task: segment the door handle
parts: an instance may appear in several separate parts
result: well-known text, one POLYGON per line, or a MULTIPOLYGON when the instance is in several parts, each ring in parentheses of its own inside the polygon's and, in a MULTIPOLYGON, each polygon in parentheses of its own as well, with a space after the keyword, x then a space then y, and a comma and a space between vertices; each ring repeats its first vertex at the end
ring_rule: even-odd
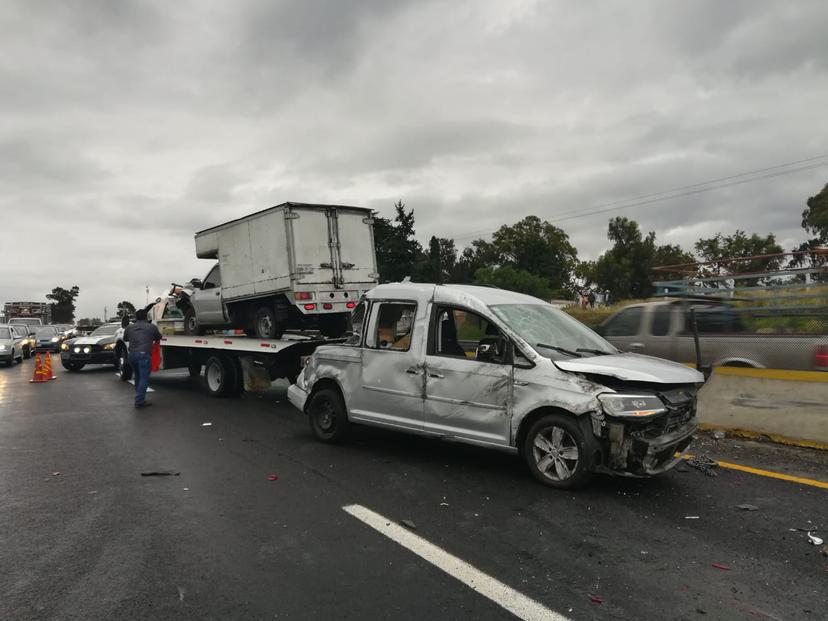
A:
POLYGON ((219 296, 220 294, 220 292, 218 291, 214 293, 216 294, 214 295, 219 296))
POLYGON ((528 386, 530 382, 519 380, 514 380, 513 382, 514 386, 522 387, 523 386, 528 386))
POLYGON ((630 350, 634 351, 644 349, 645 346, 644 343, 636 342, 632 342, 634 343, 630 343, 629 348, 630 350))
POLYGON ((416 367, 411 367, 405 370, 407 374, 418 375, 420 374, 420 369, 416 367))
POLYGON ((434 372, 429 372, 428 375, 428 377, 437 379, 441 379, 444 378, 444 375, 434 372))

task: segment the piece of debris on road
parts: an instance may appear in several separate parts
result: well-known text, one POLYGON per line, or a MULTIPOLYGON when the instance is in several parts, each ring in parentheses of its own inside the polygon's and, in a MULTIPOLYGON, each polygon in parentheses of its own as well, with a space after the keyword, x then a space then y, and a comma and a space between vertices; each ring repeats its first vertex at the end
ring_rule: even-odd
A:
POLYGON ((754 505, 750 504, 741 504, 736 506, 737 509, 744 511, 757 511, 758 507, 754 505))
POLYGON ((414 522, 410 520, 404 519, 403 518, 400 522, 402 525, 411 530, 417 530, 417 528, 414 522))
POLYGON ((700 455, 687 460, 687 465, 696 469, 711 477, 716 477, 717 473, 713 471, 718 467, 718 463, 706 455, 700 455))
POLYGON ((154 471, 142 472, 141 475, 142 477, 157 476, 179 476, 180 472, 175 471, 171 470, 163 470, 159 471, 154 471))

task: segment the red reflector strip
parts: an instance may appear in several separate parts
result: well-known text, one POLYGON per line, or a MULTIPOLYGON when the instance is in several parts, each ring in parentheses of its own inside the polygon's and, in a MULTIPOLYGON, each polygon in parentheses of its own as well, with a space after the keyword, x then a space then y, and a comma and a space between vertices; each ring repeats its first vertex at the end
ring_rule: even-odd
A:
POLYGON ((201 339, 195 339, 195 341, 194 342, 199 344, 205 342, 201 339))
POLYGON ((311 293, 309 292, 296 292, 295 295, 295 299, 298 300, 310 300, 311 298, 311 293))
POLYGON ((346 308, 351 309, 355 308, 356 304, 355 302, 347 302, 346 304, 346 308))
POLYGON ((333 304, 329 303, 324 303, 323 305, 323 309, 328 310, 334 309, 333 308, 333 304))
POLYGON ((311 310, 315 310, 316 308, 316 304, 312 303, 310 303, 304 305, 304 309, 309 311, 311 310))
POLYGON ((224 340, 224 344, 232 344, 233 341, 231 340, 224 340))
POLYGON ((260 347, 265 348, 270 348, 270 344, 266 343, 262 343, 261 342, 260 347))

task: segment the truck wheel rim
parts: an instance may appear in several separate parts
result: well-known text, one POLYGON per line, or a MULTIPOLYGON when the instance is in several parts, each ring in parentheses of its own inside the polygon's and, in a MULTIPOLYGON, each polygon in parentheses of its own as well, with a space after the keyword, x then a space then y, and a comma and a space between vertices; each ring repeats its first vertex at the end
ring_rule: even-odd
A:
POLYGON ((570 479, 575 473, 579 460, 579 450, 574 438, 570 433, 561 427, 553 425, 542 430, 537 434, 533 443, 533 454, 537 468, 546 477, 555 481, 564 481, 570 479))
POLYGON ((208 387, 214 392, 220 389, 222 381, 222 373, 217 365, 212 365, 207 369, 206 376, 208 387))
POLYGON ((188 327, 190 332, 195 332, 197 328, 197 320, 195 316, 190 316, 188 320, 188 327))
POLYGON ((317 421, 321 430, 325 432, 330 432, 335 426, 335 415, 332 404, 327 399, 317 405, 317 421))
POLYGON ((270 317, 266 315, 259 319, 259 330, 260 334, 271 334, 273 325, 270 317))

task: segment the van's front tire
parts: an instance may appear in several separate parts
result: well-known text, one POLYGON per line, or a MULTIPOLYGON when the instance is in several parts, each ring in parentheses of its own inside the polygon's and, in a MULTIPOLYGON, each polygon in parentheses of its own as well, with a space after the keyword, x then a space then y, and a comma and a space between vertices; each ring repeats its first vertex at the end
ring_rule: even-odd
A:
POLYGON ((572 489, 584 486, 591 477, 592 460, 585 436, 580 424, 573 416, 560 413, 552 413, 542 417, 533 424, 526 435, 522 448, 522 454, 532 475, 543 484, 560 489, 572 489))
POLYGON ((347 411, 341 395, 335 389, 325 388, 317 391, 311 397, 307 409, 311 431, 318 440, 330 443, 340 442, 347 436, 350 430, 350 423, 347 417, 347 411))

